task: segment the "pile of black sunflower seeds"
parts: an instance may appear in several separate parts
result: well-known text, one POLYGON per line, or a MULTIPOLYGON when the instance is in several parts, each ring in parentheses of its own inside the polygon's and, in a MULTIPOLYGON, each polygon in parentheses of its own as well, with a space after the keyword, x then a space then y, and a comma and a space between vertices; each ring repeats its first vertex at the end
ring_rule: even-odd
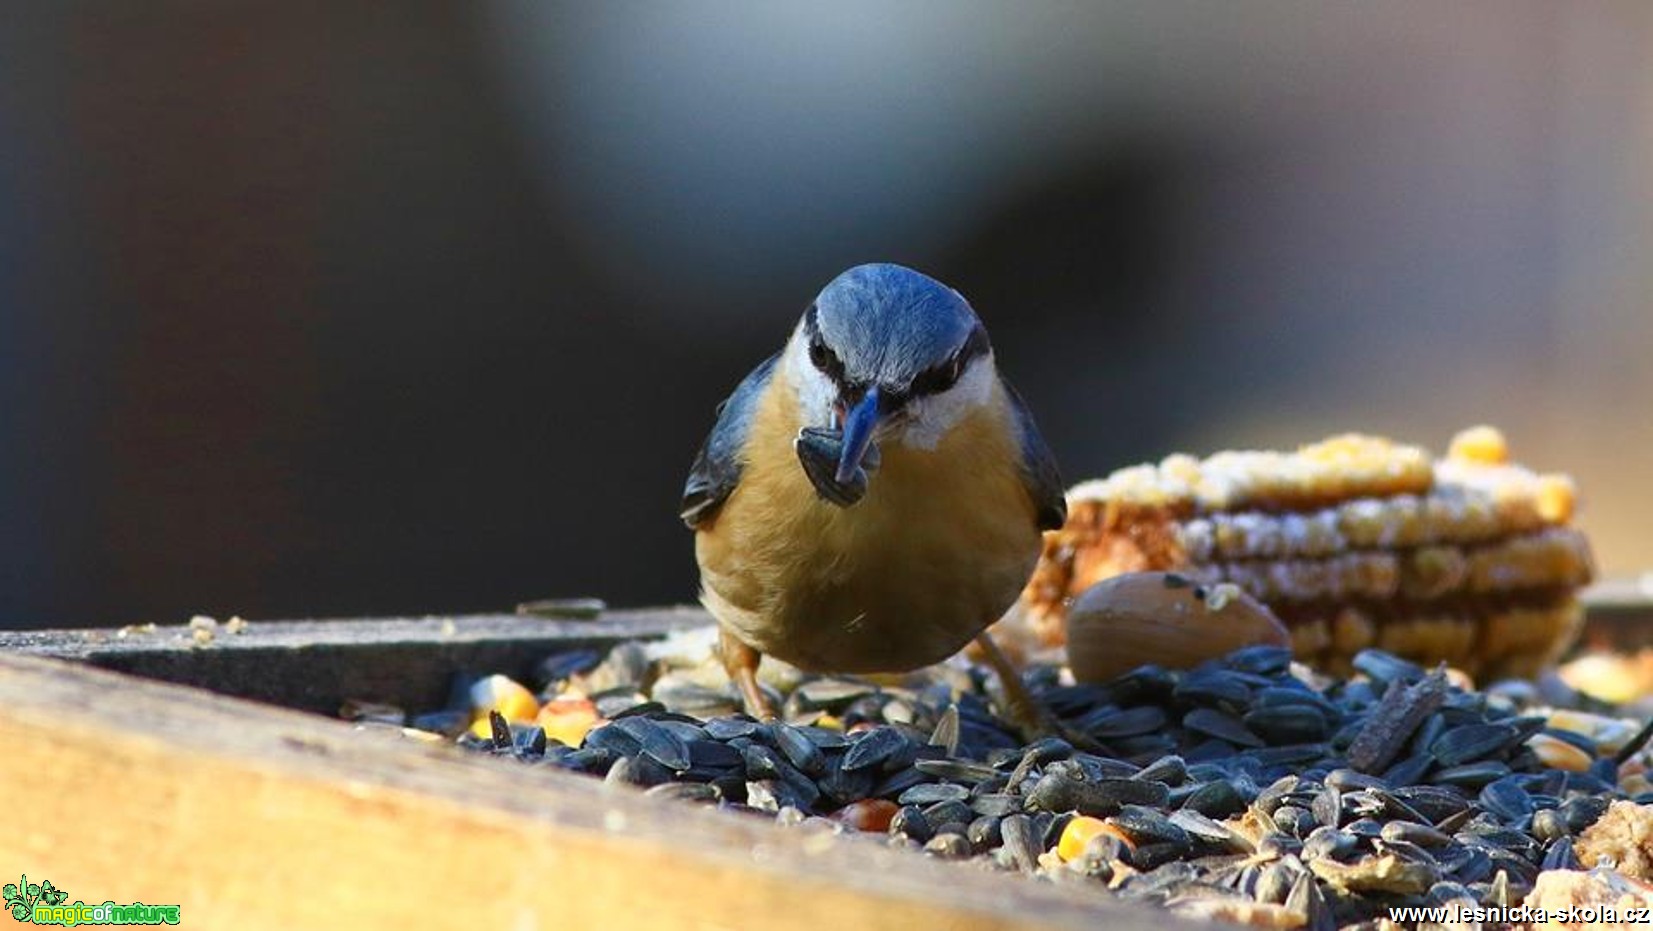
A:
POLYGON ((1024 674, 1032 691, 1060 721, 1059 735, 1026 741, 992 709, 987 672, 954 668, 914 687, 884 687, 846 678, 806 678, 785 697, 783 722, 762 723, 730 710, 727 693, 651 681, 633 643, 605 655, 584 651, 551 656, 540 668, 547 695, 597 666, 631 671, 590 699, 605 723, 588 731, 579 747, 562 745, 536 726, 510 724, 496 712, 478 734, 458 709, 387 722, 455 734, 464 747, 644 788, 654 794, 840 830, 883 831, 891 844, 1055 880, 1087 881, 1124 899, 1154 903, 1193 915, 1323 930, 1375 922, 1396 905, 1506 907, 1519 904, 1543 869, 1581 869, 1572 841, 1616 799, 1631 798, 1619 782, 1620 764, 1638 752, 1646 732, 1604 750, 1589 734, 1554 726, 1530 688, 1467 690, 1437 671, 1373 649, 1359 654, 1351 679, 1325 678, 1294 665, 1285 649, 1253 646, 1186 672, 1144 666, 1103 685, 1063 685, 1057 668, 1037 667, 1024 674))

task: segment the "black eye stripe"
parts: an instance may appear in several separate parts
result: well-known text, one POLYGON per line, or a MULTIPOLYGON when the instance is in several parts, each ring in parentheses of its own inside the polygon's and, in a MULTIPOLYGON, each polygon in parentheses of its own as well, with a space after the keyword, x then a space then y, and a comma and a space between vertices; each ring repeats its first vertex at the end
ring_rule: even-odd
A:
MULTIPOLYGON (((914 378, 906 390, 897 392, 885 387, 885 396, 892 405, 898 406, 907 399, 940 393, 952 387, 962 375, 972 360, 989 352, 991 347, 985 328, 978 324, 971 332, 961 347, 945 361, 922 372, 914 378)), ((842 361, 831 348, 826 345, 819 327, 817 306, 812 303, 806 310, 802 321, 810 362, 843 391, 847 389, 846 372, 842 361)))
POLYGON ((842 389, 844 384, 845 372, 843 363, 831 349, 826 346, 818 325, 816 305, 812 303, 807 309, 804 316, 804 328, 807 341, 809 357, 812 364, 842 389))
POLYGON ((907 393, 914 398, 940 393, 952 387, 962 375, 971 360, 988 352, 990 346, 985 329, 978 326, 970 334, 963 346, 947 360, 920 373, 913 381, 907 393))

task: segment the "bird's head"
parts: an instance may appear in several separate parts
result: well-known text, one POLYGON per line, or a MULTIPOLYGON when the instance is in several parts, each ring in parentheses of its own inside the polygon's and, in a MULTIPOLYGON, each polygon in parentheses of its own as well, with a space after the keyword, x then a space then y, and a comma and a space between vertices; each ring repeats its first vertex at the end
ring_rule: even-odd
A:
POLYGON ((995 377, 991 346, 981 321, 960 294, 928 276, 895 264, 870 264, 852 268, 831 281, 808 308, 788 344, 788 369, 805 424, 797 440, 798 456, 816 489, 826 499, 847 507, 865 494, 868 470, 877 466, 877 442, 887 442, 933 449, 954 425, 976 408, 990 402, 995 377))

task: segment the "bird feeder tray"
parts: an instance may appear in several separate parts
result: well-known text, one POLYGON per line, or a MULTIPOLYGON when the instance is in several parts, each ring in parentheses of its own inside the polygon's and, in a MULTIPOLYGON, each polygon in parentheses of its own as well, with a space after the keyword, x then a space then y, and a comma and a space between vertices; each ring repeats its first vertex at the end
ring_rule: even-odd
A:
MULTIPOLYGON (((591 620, 547 620, 506 615, 252 623, 240 634, 175 626, 139 629, 0 632, 0 777, 10 814, 0 837, 0 864, 68 891, 68 901, 177 904, 185 926, 254 929, 342 927, 498 928, 614 927, 984 929, 1201 927, 1159 910, 1112 900, 1080 887, 1037 882, 888 848, 878 838, 826 835, 658 798, 579 775, 355 728, 336 716, 345 699, 369 697, 411 707, 440 707, 456 672, 500 672, 527 680, 535 662, 552 653, 653 637, 712 623, 698 608, 606 612, 591 620)), ((1653 645, 1653 600, 1616 582, 1588 595, 1584 641, 1622 651, 1653 645)))
POLYGON ((1162 912, 888 848, 872 838, 836 837, 656 798, 579 775, 487 757, 452 746, 366 733, 337 718, 340 701, 366 696, 418 706, 441 706, 454 672, 471 670, 527 676, 534 662, 553 652, 606 645, 712 623, 702 611, 688 608, 609 612, 592 621, 553 621, 511 616, 264 622, 199 643, 188 626, 161 627, 120 636, 106 629, 0 633, 0 784, 10 812, 0 838, 0 864, 68 892, 68 902, 177 904, 185 927, 259 929, 326 928, 803 928, 807 927, 1011 929, 1165 926, 1162 912))

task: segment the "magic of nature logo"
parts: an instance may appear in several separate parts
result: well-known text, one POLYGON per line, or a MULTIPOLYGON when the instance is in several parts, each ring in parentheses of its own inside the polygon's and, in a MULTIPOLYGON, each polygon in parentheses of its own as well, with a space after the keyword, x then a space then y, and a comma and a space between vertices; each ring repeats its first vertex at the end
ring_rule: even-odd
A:
POLYGON ((181 907, 177 905, 147 905, 142 903, 120 904, 109 901, 99 904, 89 904, 82 901, 67 904, 68 894, 46 880, 32 884, 24 873, 18 883, 6 883, 2 889, 6 906, 15 921, 43 925, 69 926, 106 924, 121 925, 163 924, 178 925, 181 919, 181 907))

